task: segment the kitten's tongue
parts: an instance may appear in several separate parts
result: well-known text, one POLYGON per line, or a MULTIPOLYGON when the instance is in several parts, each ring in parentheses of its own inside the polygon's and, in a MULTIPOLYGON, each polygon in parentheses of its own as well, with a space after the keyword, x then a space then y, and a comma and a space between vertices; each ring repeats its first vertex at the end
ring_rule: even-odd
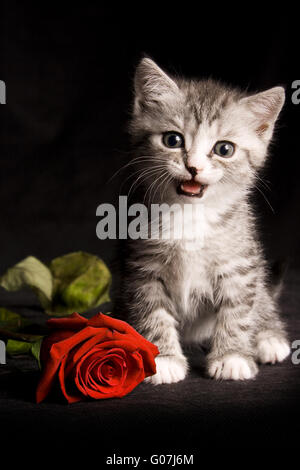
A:
POLYGON ((201 190, 202 185, 200 183, 193 181, 187 181, 181 184, 181 188, 185 193, 194 194, 199 194, 201 190))

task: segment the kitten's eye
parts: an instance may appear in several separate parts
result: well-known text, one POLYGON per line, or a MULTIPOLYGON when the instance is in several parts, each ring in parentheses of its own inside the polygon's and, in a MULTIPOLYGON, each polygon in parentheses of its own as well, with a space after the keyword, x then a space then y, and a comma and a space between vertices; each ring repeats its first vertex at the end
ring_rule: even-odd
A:
POLYGON ((230 157, 234 154, 235 148, 234 144, 230 142, 224 141, 220 141, 216 143, 213 149, 213 151, 215 154, 225 158, 229 158, 230 157))
POLYGON ((163 139, 162 139, 165 146, 171 148, 182 148, 184 145, 184 139, 182 135, 176 132, 167 132, 163 134, 163 139))

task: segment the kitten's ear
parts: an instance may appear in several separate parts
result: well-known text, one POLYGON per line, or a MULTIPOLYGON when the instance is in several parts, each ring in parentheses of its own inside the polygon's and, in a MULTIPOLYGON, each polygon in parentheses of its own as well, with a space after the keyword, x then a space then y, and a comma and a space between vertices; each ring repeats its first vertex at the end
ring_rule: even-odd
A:
POLYGON ((244 98, 242 98, 241 103, 247 106, 251 111, 254 117, 253 122, 256 133, 264 139, 268 140, 271 138, 275 122, 283 106, 285 99, 285 90, 281 87, 275 87, 266 91, 244 98))
POLYGON ((136 70, 134 82, 135 92, 135 112, 139 111, 143 105, 147 105, 159 101, 169 95, 178 93, 179 89, 177 85, 155 62, 148 58, 143 58, 139 64, 136 70))

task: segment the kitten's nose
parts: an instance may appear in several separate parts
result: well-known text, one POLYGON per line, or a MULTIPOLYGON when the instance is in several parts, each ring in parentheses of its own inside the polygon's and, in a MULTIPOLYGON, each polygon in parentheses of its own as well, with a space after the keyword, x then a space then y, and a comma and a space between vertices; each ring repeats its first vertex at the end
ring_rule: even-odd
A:
POLYGON ((197 171, 198 172, 196 167, 187 167, 187 169, 190 173, 192 176, 193 177, 195 177, 197 175, 197 171))

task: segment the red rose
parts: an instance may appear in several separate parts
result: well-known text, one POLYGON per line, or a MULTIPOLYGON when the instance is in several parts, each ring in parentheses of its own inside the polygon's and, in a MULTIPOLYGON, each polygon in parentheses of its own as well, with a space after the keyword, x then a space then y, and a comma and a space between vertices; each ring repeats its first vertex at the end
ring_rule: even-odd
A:
POLYGON ((99 399, 124 396, 134 389, 145 378, 156 373, 155 357, 159 354, 158 348, 144 338, 125 322, 100 313, 89 319, 85 318, 74 312, 70 317, 50 319, 46 324, 56 330, 43 340, 41 352, 42 376, 37 388, 36 399, 38 403, 45 399, 56 381, 58 380, 62 392, 69 403, 79 401, 87 397, 99 399))

